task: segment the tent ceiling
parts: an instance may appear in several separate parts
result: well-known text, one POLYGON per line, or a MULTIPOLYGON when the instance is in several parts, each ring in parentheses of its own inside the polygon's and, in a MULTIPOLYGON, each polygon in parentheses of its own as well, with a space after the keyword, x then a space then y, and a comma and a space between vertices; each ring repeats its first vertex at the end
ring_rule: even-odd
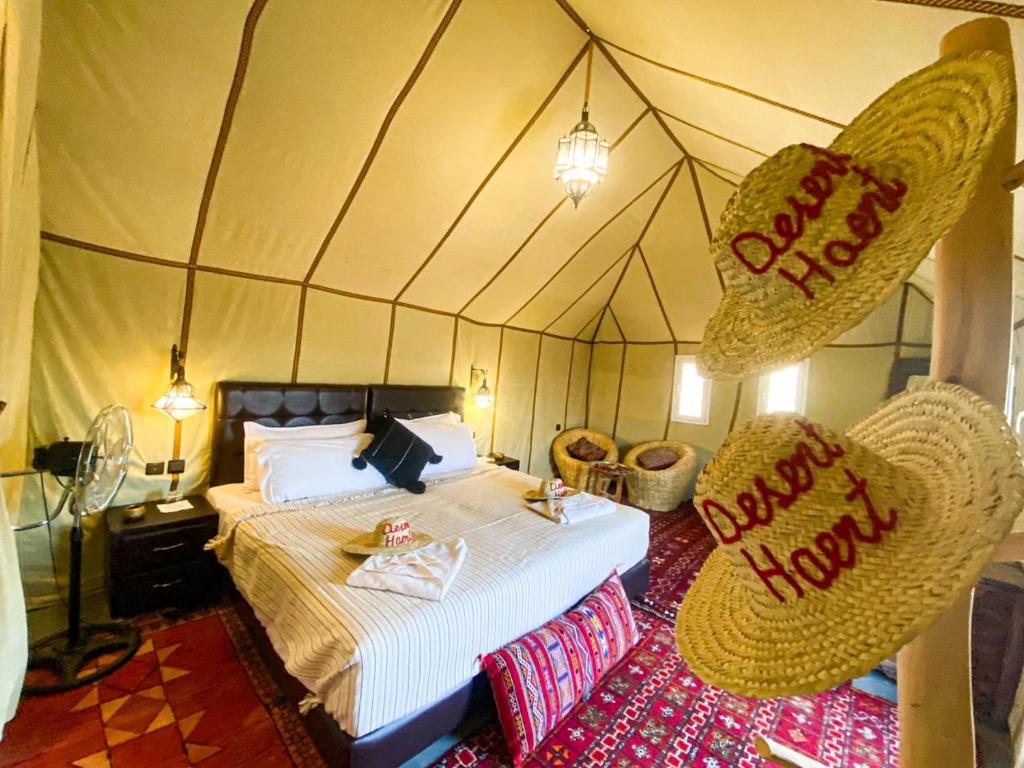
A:
MULTIPOLYGON (((720 286, 707 251, 708 229, 738 181, 770 153, 801 140, 824 144, 890 83, 933 60, 942 33, 979 14, 955 9, 958 3, 853 0, 731 0, 727 3, 671 0, 472 2, 456 0, 354 2, 235 0, 202 4, 176 2, 124 4, 99 13, 85 3, 56 2, 44 21, 39 115, 44 231, 122 254, 294 282, 559 335, 653 341, 695 341, 716 304, 720 286), (550 174, 556 142, 579 119, 588 37, 581 25, 596 34, 590 114, 602 135, 615 143, 604 185, 574 210, 550 174)), ((1011 21, 1017 52, 1024 52, 1024 21, 1011 21)), ((1024 8, 992 3, 985 8, 1024 18, 1024 8)), ((1019 207, 1018 249, 1024 255, 1024 208, 1019 207)))

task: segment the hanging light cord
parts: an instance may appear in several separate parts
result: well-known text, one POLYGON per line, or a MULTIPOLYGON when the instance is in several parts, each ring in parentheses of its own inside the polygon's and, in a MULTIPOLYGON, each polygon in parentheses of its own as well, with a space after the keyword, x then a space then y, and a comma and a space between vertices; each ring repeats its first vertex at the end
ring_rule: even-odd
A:
POLYGON ((592 69, 594 42, 592 37, 591 39, 587 54, 587 65, 585 83, 585 87, 583 113, 586 116, 589 110, 589 100, 591 87, 592 69))

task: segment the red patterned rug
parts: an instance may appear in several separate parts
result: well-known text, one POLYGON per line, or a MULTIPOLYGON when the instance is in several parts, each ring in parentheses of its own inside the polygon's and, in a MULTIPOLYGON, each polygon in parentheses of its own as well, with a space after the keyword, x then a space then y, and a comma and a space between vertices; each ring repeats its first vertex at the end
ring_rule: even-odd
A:
POLYGON ((61 694, 22 699, 18 714, 8 727, 0 751, 0 768, 163 768, 259 766, 263 768, 319 767, 323 765, 291 704, 280 695, 232 607, 227 605, 200 612, 200 617, 171 626, 159 618, 144 626, 140 652, 119 670, 97 683, 61 694))
MULTIPOLYGON (((525 764, 529 768, 624 768, 666 766, 670 768, 761 768, 770 765, 756 755, 753 746, 754 735, 763 735, 817 759, 828 768, 896 768, 898 761, 896 706, 845 685, 823 694, 765 701, 733 695, 699 681, 676 652, 672 624, 640 610, 636 617, 643 634, 641 642, 608 676, 587 701, 580 704, 525 764)), ((437 764, 437 768, 506 768, 511 764, 498 726, 487 726, 447 752, 437 764)))
MULTIPOLYGON (((753 753, 752 738, 758 733, 814 757, 830 768, 886 768, 897 765, 896 712, 893 705, 845 686, 820 695, 767 702, 731 695, 697 680, 675 651, 672 620, 677 607, 714 543, 691 506, 676 512, 651 514, 652 584, 636 613, 643 640, 541 746, 528 765, 532 768, 654 768, 761 768, 768 765, 753 753)), ((233 607, 229 603, 179 618, 175 624, 159 617, 142 622, 143 646, 136 659, 102 682, 66 694, 23 700, 19 714, 9 726, 0 751, 0 768, 173 768, 197 765, 204 767, 322 768, 323 764, 296 711, 273 682, 233 607)), ((497 768, 510 765, 498 727, 484 726, 443 755, 437 768, 497 768)))
POLYGON ((670 512, 650 512, 650 543, 648 555, 651 565, 651 582, 647 593, 637 601, 642 606, 665 619, 674 621, 678 607, 705 560, 717 544, 692 504, 688 502, 678 509, 670 512))
MULTIPOLYGON (((699 681, 675 650, 673 626, 677 608, 716 543, 690 503, 673 512, 651 512, 651 584, 646 594, 634 604, 642 641, 542 744, 526 765, 530 768, 632 768, 764 768, 771 765, 756 755, 752 741, 757 734, 813 757, 829 768, 895 768, 898 763, 898 733, 896 705, 856 690, 848 684, 822 694, 773 700, 759 700, 730 694, 699 681)), ((498 725, 485 726, 446 753, 435 768, 506 768, 511 765, 498 725)))

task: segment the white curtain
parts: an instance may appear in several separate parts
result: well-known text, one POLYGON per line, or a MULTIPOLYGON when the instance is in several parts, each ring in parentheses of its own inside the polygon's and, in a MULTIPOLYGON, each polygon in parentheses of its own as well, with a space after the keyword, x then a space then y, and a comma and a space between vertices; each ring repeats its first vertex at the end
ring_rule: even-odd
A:
MULTIPOLYGON (((30 366, 34 307, 38 282, 39 246, 39 185, 35 135, 35 112, 40 41, 40 3, 35 0, 0 0, 3 47, 0 117, 0 401, 7 403, 0 414, 0 469, 21 469, 26 461, 30 366)), ((27 655, 27 633, 25 607, 14 537, 11 527, 14 506, 0 492, 0 733, 14 714, 23 681, 27 655)))
POLYGON ((25 609, 13 532, 10 528, 6 507, 2 494, 0 494, 0 657, 2 664, 0 671, 0 739, 5 724, 13 717, 16 710, 27 658, 27 634, 25 609))

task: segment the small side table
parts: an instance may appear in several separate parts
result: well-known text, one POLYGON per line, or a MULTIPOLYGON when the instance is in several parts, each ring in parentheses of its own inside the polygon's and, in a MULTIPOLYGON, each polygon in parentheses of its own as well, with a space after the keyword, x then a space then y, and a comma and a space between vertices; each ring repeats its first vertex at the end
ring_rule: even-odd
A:
POLYGON ((184 497, 192 505, 191 509, 170 513, 161 513, 156 507, 157 502, 145 502, 145 517, 128 523, 121 518, 121 506, 107 509, 106 520, 110 544, 108 552, 109 599, 111 614, 116 617, 130 616, 146 611, 169 607, 191 607, 219 594, 225 582, 225 572, 212 552, 204 551, 205 543, 218 533, 218 514, 201 494, 184 497))
POLYGON ((599 461, 590 463, 588 475, 587 491, 593 495, 610 499, 621 504, 626 478, 633 474, 633 470, 626 465, 616 462, 599 461))
POLYGON ((517 471, 520 469, 520 459, 501 454, 500 457, 492 455, 489 457, 496 466, 508 468, 517 471))

